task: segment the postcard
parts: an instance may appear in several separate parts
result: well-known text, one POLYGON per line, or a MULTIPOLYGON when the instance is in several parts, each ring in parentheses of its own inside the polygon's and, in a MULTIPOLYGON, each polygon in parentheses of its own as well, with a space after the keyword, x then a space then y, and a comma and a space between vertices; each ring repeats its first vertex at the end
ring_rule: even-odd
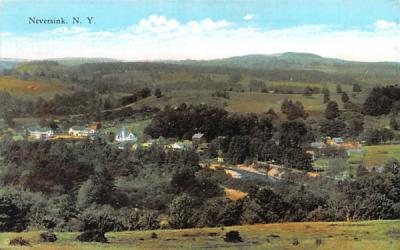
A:
POLYGON ((7 249, 129 249, 394 249, 400 248, 400 0, 395 0, 105 0, 2 0, 0 8, 0 249, 7 249))

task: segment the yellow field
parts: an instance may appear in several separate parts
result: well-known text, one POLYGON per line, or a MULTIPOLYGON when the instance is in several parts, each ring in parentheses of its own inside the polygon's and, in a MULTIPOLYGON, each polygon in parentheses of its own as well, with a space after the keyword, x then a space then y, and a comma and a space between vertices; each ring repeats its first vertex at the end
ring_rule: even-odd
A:
POLYGON ((59 83, 59 82, 32 81, 22 80, 7 76, 2 76, 0 79, 0 91, 7 91, 11 94, 21 97, 36 97, 40 96, 45 97, 50 97, 57 93, 67 93, 72 91, 71 86, 59 83))
POLYGON ((5 233, 0 233, 0 249, 27 249, 48 250, 52 249, 63 250, 84 250, 107 249, 111 250, 144 249, 237 249, 259 249, 265 250, 272 249, 276 250, 285 249, 310 250, 314 249, 323 250, 400 250, 400 221, 369 221, 367 222, 355 222, 351 223, 341 222, 299 223, 267 224, 218 228, 213 228, 178 230, 168 230, 125 232, 116 232, 105 234, 110 242, 106 244, 96 243, 82 243, 75 240, 78 233, 57 233, 59 240, 54 243, 39 243, 39 232, 5 233), (243 240, 241 243, 227 243, 222 239, 228 230, 238 230, 243 240), (31 243, 31 247, 12 247, 8 245, 10 240, 16 237, 22 237, 31 243), (158 239, 149 238, 152 232, 156 232, 158 239), (297 239, 298 245, 293 244, 297 239))
POLYGON ((280 112, 282 101, 287 98, 296 101, 301 101, 304 106, 305 110, 311 114, 324 112, 325 108, 321 95, 314 95, 310 97, 306 97, 300 94, 275 94, 267 93, 245 92, 242 93, 238 92, 230 92, 230 98, 231 99, 227 100, 228 105, 226 109, 231 112, 239 112, 243 113, 250 112, 259 113, 266 112, 269 108, 273 108, 276 112, 280 112))

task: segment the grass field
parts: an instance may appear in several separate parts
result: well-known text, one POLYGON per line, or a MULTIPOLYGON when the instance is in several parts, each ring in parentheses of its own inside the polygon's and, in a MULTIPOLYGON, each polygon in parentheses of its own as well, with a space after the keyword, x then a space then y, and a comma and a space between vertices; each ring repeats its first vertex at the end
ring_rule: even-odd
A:
POLYGON ((235 249, 288 249, 309 250, 313 249, 368 250, 400 250, 400 221, 370 221, 368 222, 356 222, 352 223, 338 222, 303 223, 266 224, 258 225, 242 226, 219 228, 213 228, 178 230, 139 231, 135 232, 114 232, 106 234, 110 242, 105 244, 97 243, 81 243, 74 240, 79 233, 57 233, 58 241, 54 243, 39 243, 39 232, 5 233, 0 233, 0 249, 33 249, 48 250, 52 249, 63 250, 82 250, 113 249, 117 250, 138 249, 235 249), (238 243, 227 243, 222 239, 228 230, 238 230, 244 242, 238 243), (16 237, 22 237, 30 241, 31 247, 13 247, 8 245, 10 240, 16 237), (158 238, 153 240, 149 237, 152 232, 156 232, 158 238), (292 245, 297 240, 299 245, 292 245), (214 232, 214 236, 208 234, 214 232))
POLYGON ((11 94, 20 97, 28 99, 34 97, 34 98, 39 97, 48 98, 52 96, 57 93, 61 94, 64 93, 71 93, 71 86, 63 84, 58 82, 36 81, 27 81, 18 79, 8 76, 2 76, 0 79, 0 91, 7 91, 11 94))
POLYGON ((315 169, 323 170, 327 173, 335 173, 334 175, 340 176, 343 175, 348 176, 351 167, 353 167, 353 171, 360 164, 370 169, 384 166, 386 162, 390 159, 396 159, 400 161, 400 144, 392 144, 390 145, 383 145, 363 146, 361 152, 351 152, 347 159, 334 158, 330 159, 326 158, 320 158, 315 161, 313 165, 315 169))
POLYGON ((226 101, 228 105, 226 108, 227 111, 234 112, 239 112, 243 113, 250 112, 259 113, 266 112, 269 108, 273 108, 276 112, 280 112, 282 101, 287 98, 296 101, 300 101, 303 103, 305 110, 311 114, 315 114, 323 112, 325 109, 325 105, 323 105, 322 95, 314 95, 310 97, 306 97, 300 94, 274 94, 268 93, 246 92, 230 92, 230 99, 226 101))
POLYGON ((350 157, 348 161, 356 161, 358 160, 362 162, 365 166, 369 168, 376 167, 380 167, 384 165, 389 159, 394 158, 400 160, 400 145, 375 145, 373 146, 366 146, 362 147, 363 151, 363 153, 359 154, 350 154, 350 157))

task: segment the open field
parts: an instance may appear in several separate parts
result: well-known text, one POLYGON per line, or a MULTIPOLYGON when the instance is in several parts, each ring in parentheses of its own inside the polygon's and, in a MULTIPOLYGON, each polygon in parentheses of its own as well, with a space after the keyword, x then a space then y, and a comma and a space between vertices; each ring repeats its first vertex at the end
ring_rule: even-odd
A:
POLYGON ((400 246, 400 221, 369 221, 367 222, 355 222, 351 223, 339 222, 298 223, 266 224, 230 227, 220 228, 213 228, 178 230, 137 231, 133 232, 114 232, 106 234, 110 242, 106 244, 96 243, 81 243, 74 240, 79 233, 57 233, 59 240, 54 243, 39 243, 39 232, 5 233, 0 233, 0 249, 36 249, 45 250, 49 249, 66 250, 77 250, 112 249, 118 250, 133 249, 256 249, 289 249, 308 250, 312 249, 371 250, 398 250, 400 246), (230 230, 238 230, 244 242, 238 243, 230 243, 224 242, 223 237, 230 230), (19 236, 32 242, 30 247, 12 247, 8 245, 9 240, 19 236), (158 239, 149 238, 152 232, 156 232, 158 239), (297 240, 299 245, 292 245, 297 240))
MULTIPOLYGON (((370 169, 374 168, 383 167, 389 159, 396 159, 400 161, 400 144, 389 144, 387 145, 383 145, 363 146, 360 152, 351 152, 348 159, 333 158, 331 159, 325 158, 321 158, 317 159, 314 163, 314 168, 330 172, 333 168, 342 173, 336 173, 339 175, 348 175, 350 166, 356 167, 360 164, 370 169)), ((352 169, 355 170, 355 168, 352 169)))
POLYGON ((357 154, 350 154, 349 162, 350 161, 358 160, 361 161, 366 167, 370 168, 375 167, 382 167, 389 159, 394 158, 398 160, 400 160, 400 145, 375 145, 373 146, 365 146, 362 148, 364 152, 357 154))
POLYGON ((20 97, 28 99, 34 97, 34 98, 39 97, 47 98, 51 97, 56 93, 60 94, 72 92, 71 86, 67 85, 54 81, 55 82, 39 81, 28 81, 17 79, 13 77, 5 76, 0 76, 0 91, 7 91, 11 94, 20 97))
POLYGON ((325 107, 323 103, 322 95, 314 95, 310 97, 306 97, 300 94, 274 94, 268 93, 246 92, 241 93, 239 92, 230 92, 230 99, 226 101, 228 105, 226 108, 227 111, 232 112, 239 112, 243 113, 250 112, 260 113, 265 112, 270 108, 272 108, 277 112, 279 112, 281 107, 282 101, 287 98, 296 101, 300 101, 303 103, 305 110, 311 114, 316 113, 320 113, 324 111, 325 107))

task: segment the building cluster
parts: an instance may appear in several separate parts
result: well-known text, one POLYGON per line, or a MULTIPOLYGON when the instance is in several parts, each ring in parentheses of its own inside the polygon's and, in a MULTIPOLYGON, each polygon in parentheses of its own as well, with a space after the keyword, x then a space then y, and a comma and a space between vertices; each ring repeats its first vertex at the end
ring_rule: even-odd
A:
MULTIPOLYGON (((199 153, 205 152, 208 148, 208 144, 203 133, 196 133, 192 136, 192 140, 188 140, 176 141, 168 143, 162 143, 157 139, 152 139, 138 144, 138 138, 132 131, 125 127, 122 127, 115 135, 114 140, 120 150, 128 147, 132 150, 135 150, 139 147, 146 149, 156 144, 163 146, 164 150, 183 151, 194 149, 199 153)), ((28 136, 28 140, 43 140, 47 141, 68 140, 81 140, 88 137, 94 137, 100 134, 99 131, 101 127, 100 123, 94 123, 87 126, 71 126, 68 131, 64 132, 56 131, 54 129, 47 127, 27 129, 28 136)))
POLYGON ((54 129, 48 127, 36 128, 31 128, 27 129, 28 137, 29 140, 51 140, 49 141, 56 140, 78 140, 83 139, 90 136, 96 136, 101 126, 100 123, 94 123, 84 127, 77 126, 73 126, 66 132, 58 131, 54 129))
POLYGON ((315 160, 317 154, 320 154, 322 150, 323 150, 328 147, 340 148, 346 150, 346 152, 356 151, 361 149, 362 145, 360 142, 356 141, 345 141, 343 138, 339 137, 330 138, 332 137, 327 137, 325 138, 324 139, 320 141, 312 142, 308 151, 307 152, 312 158, 312 160, 315 160))

